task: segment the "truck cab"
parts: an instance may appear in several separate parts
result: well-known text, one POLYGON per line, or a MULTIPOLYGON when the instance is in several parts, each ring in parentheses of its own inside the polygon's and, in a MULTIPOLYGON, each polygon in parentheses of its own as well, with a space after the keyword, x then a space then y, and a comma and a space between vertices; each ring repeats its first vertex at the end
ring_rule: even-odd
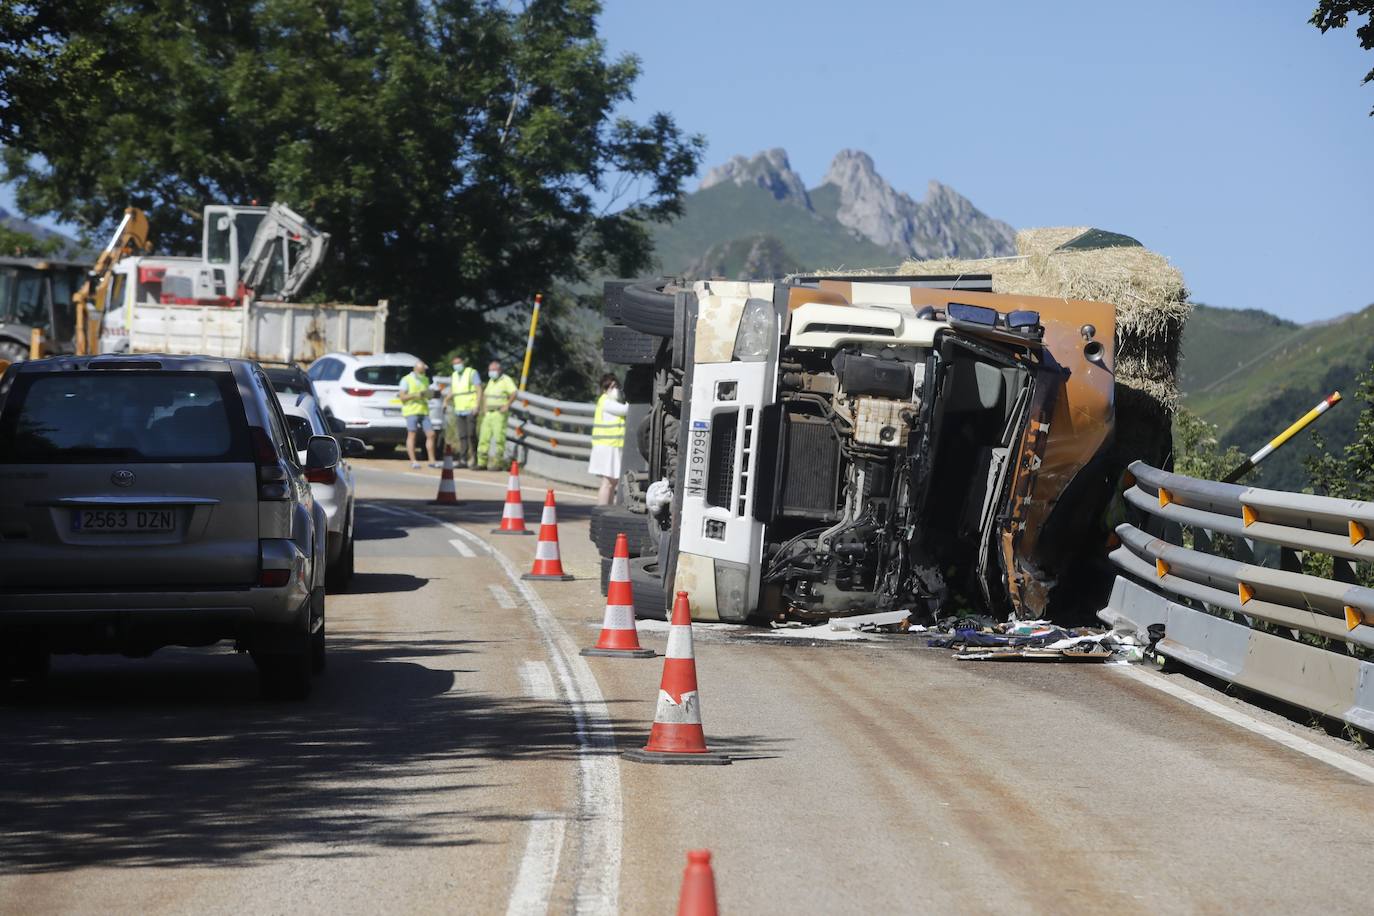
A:
POLYGON ((46 259, 0 257, 0 359, 16 363, 29 357, 32 330, 42 330, 45 352, 56 354, 74 353, 75 314, 72 302, 73 294, 83 283, 89 265, 77 262, 46 259))

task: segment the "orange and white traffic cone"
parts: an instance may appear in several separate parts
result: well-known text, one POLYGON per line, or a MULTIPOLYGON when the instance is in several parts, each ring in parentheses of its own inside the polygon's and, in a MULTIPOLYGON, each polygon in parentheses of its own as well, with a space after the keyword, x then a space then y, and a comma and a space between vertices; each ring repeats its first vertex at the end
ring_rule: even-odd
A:
POLYGON ((709 850, 692 850, 687 853, 688 863, 684 870, 678 909, 678 916, 718 916, 718 908, 714 876, 711 864, 711 854, 709 850))
POLYGON ((534 562, 532 570, 521 577, 527 580, 550 580, 571 581, 574 577, 565 573, 562 566, 559 548, 555 499, 553 490, 548 488, 543 509, 534 562))
POLYGON ((530 535, 534 533, 525 528, 518 462, 512 461, 501 522, 499 527, 491 530, 493 534, 530 535))
POLYGON ((678 590, 673 607, 665 661, 654 721, 648 742, 643 749, 631 749, 624 752, 623 757, 637 762, 675 764, 730 764, 729 756, 708 750, 704 737, 694 657, 689 604, 687 592, 678 590))
POLYGON ((641 647, 638 640, 635 619, 632 586, 629 576, 628 542, 625 534, 621 533, 617 535, 607 591, 607 599, 601 632, 595 647, 582 649, 580 654, 586 656, 642 658, 654 657, 656 652, 641 647))
POLYGON ((444 452, 444 459, 438 491, 435 499, 432 504, 438 505, 457 504, 455 481, 451 447, 446 444, 444 452))

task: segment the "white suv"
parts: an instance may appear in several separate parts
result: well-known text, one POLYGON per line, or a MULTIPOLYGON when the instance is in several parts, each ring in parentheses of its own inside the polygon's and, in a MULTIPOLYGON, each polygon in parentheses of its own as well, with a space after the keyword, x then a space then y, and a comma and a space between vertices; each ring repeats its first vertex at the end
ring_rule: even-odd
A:
POLYGON ((390 353, 361 356, 338 352, 327 354, 314 362, 307 373, 314 384, 323 408, 346 424, 348 435, 357 438, 374 447, 388 449, 404 442, 406 429, 399 399, 399 381, 413 369, 418 357, 405 353, 390 353))

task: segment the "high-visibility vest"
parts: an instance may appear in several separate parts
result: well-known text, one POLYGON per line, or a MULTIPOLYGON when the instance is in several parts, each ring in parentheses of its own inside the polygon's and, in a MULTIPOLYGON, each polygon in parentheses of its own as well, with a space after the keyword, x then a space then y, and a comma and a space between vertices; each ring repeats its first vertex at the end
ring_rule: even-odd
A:
POLYGON ((454 373, 451 383, 452 389, 452 402, 453 410, 458 413, 471 412, 476 409, 480 387, 477 383, 477 372, 470 366, 466 366, 458 372, 454 373))
MULTIPOLYGON (((412 372, 400 380, 400 388, 403 393, 414 395, 425 391, 431 386, 428 378, 412 372)), ((423 398, 402 401, 402 416, 426 415, 430 412, 427 399, 423 398)))
POLYGON ((516 385, 508 375, 503 375, 489 379, 484 388, 485 409, 488 413, 504 407, 510 395, 514 393, 517 389, 516 385))
POLYGON ((606 412, 605 406, 611 397, 609 392, 601 394, 596 403, 592 433, 591 437, 593 444, 623 447, 625 430, 625 418, 606 412))

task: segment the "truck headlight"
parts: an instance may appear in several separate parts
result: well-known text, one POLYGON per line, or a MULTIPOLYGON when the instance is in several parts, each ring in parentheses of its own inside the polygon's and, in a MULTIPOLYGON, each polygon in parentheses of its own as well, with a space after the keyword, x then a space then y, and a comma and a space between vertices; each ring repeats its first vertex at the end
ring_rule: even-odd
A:
POLYGON ((733 351, 733 358, 742 361, 765 361, 769 356, 776 338, 774 309, 771 301, 752 297, 746 304, 740 320, 733 351))
POLYGON ((714 564, 717 613, 722 620, 743 620, 748 614, 750 604, 748 597, 750 571, 747 565, 715 560, 714 564))

